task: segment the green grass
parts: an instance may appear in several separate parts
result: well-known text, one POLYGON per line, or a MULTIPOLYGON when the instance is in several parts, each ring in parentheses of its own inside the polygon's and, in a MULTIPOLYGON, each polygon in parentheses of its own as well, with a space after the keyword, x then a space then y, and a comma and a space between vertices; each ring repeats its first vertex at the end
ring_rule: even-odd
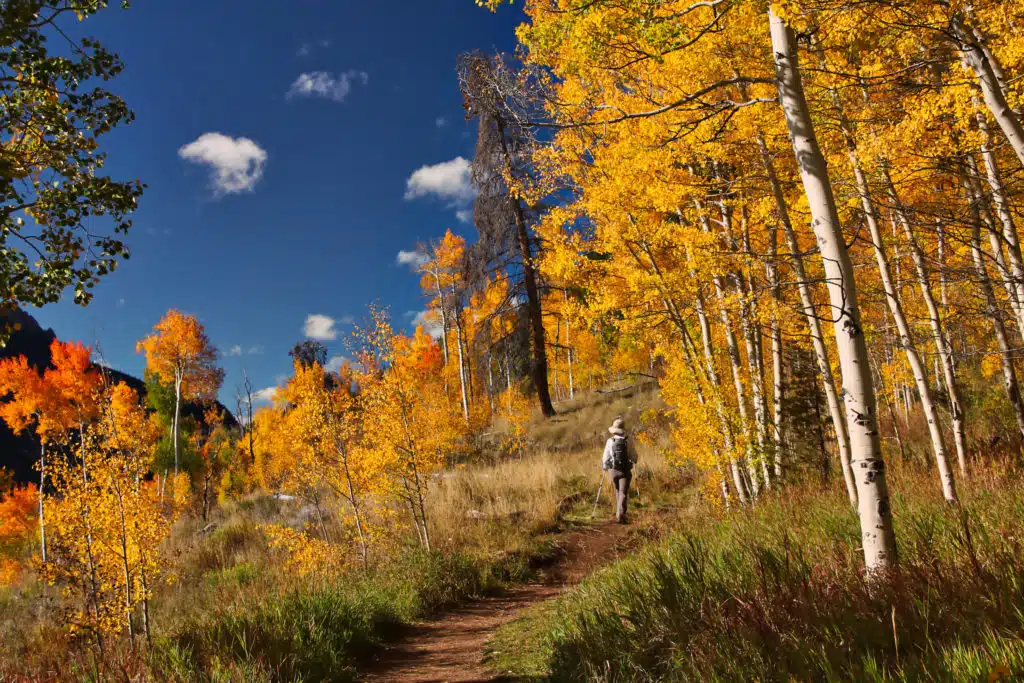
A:
POLYGON ((502 629, 490 644, 490 661, 496 670, 526 677, 549 677, 554 680, 646 681, 663 680, 776 681, 918 680, 951 681, 987 680, 992 671, 1024 676, 1024 558, 1022 554, 1024 498, 1017 475, 977 477, 962 492, 962 510, 944 505, 932 473, 896 477, 894 502, 901 563, 897 572, 873 582, 862 575, 857 519, 840 492, 789 491, 750 510, 722 518, 707 514, 690 517, 668 540, 596 573, 553 605, 546 605, 502 629))
POLYGON ((181 625, 176 632, 161 641, 154 656, 154 667, 169 679, 199 680, 354 681, 356 664, 405 625, 470 598, 500 589, 498 578, 507 568, 484 565, 461 553, 409 551, 400 560, 361 578, 351 578, 336 584, 327 583, 303 585, 275 594, 262 594, 250 601, 241 601, 223 609, 215 609, 181 625))

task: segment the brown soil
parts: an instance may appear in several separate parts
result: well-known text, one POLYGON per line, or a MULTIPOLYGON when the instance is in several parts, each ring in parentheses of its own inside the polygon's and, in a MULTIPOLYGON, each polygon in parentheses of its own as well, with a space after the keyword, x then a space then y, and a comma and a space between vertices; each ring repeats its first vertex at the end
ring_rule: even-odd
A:
POLYGON ((479 599, 416 626, 407 637, 384 650, 363 676, 363 680, 374 683, 499 681, 501 677, 488 669, 484 662, 484 646, 499 627, 515 618, 526 608, 554 597, 615 556, 620 549, 628 528, 612 522, 562 534, 557 540, 563 551, 540 582, 517 587, 500 596, 479 599))

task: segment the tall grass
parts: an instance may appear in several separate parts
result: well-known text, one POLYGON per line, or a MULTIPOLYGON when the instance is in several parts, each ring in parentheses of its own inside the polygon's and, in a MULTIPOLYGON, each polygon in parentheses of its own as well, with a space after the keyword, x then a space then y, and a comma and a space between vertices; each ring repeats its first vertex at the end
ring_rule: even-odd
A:
POLYGON ((560 600, 556 607, 542 610, 505 628, 492 644, 492 661, 501 669, 571 681, 719 680, 723 681, 854 680, 981 680, 990 675, 1024 675, 1024 558, 1021 554, 1023 498, 1017 475, 994 468, 977 476, 962 490, 963 504, 959 509, 944 505, 931 473, 904 473, 896 477, 894 509, 900 546, 900 568, 886 576, 869 581, 862 573, 857 520, 841 492, 795 490, 758 504, 754 509, 722 518, 706 514, 691 516, 667 542, 599 572, 560 600))
POLYGON ((280 588, 275 595, 263 595, 222 608, 213 607, 178 627, 176 634, 164 639, 156 650, 153 665, 155 674, 186 680, 245 679, 249 674, 270 680, 342 681, 355 680, 357 663, 398 631, 399 627, 464 600, 499 588, 489 569, 458 553, 410 551, 386 567, 342 582, 316 583, 280 588))

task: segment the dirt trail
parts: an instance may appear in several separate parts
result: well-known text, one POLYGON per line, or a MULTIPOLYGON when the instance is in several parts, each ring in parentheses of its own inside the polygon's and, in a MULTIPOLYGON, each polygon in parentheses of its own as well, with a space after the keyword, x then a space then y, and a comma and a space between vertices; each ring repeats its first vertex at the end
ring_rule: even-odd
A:
POLYGON ((595 568, 611 559, 626 534, 627 527, 610 523, 565 533, 557 541, 564 551, 557 562, 547 570, 543 581, 514 588, 500 596, 476 600, 416 626, 406 638, 386 648, 363 675, 362 680, 372 683, 499 681, 503 679, 484 665, 484 645, 499 627, 517 617, 522 610, 553 597, 578 582, 595 568))

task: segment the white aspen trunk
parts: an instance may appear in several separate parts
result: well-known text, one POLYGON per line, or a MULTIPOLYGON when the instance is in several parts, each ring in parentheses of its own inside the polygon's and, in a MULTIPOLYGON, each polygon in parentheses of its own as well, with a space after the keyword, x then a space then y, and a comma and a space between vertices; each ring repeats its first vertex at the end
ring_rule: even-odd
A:
POLYGON ((1024 303, 1019 299, 1017 289, 1014 285, 1014 278, 1003 254, 1002 237, 988 206, 984 195, 976 162, 973 156, 969 154, 966 157, 968 172, 966 187, 969 198, 973 197, 972 204, 977 211, 981 224, 985 227, 992 250, 992 259, 1002 285, 1007 294, 1007 298, 1017 324, 1018 334, 1024 339, 1024 303))
POLYGON ((406 490, 406 497, 405 499, 410 511, 410 515, 414 522, 418 538, 420 545, 425 545, 422 526, 421 522, 417 514, 415 505, 413 500, 411 488, 406 478, 403 476, 403 485, 406 490))
POLYGON ((449 365, 448 330, 449 330, 443 292, 441 286, 440 275, 435 262, 433 269, 428 271, 434 280, 442 326, 441 342, 443 355, 444 379, 444 389, 446 400, 450 402, 450 395, 449 378, 447 370, 449 365))
MULTIPOLYGON (((870 233, 887 303, 892 314, 915 383, 918 387, 932 444, 942 483, 942 491, 948 501, 955 501, 956 495, 937 408, 928 379, 928 371, 914 341, 902 305, 903 290, 898 248, 898 242, 895 253, 896 281, 894 285, 885 246, 878 210, 874 205, 864 171, 857 156, 856 138, 844 111, 842 98, 834 88, 829 88, 847 145, 847 150, 856 183, 862 211, 870 233)), ((896 238, 896 219, 892 220, 893 237, 896 238)), ((895 201, 895 191, 890 180, 889 185, 891 195, 895 201)))
POLYGON ((474 376, 473 367, 474 359, 471 347, 471 341, 466 333, 463 331, 463 342, 465 357, 465 371, 468 399, 469 403, 473 403, 475 399, 474 376))
POLYGON ((784 382, 783 365, 783 351, 781 333, 777 320, 773 320, 771 328, 773 373, 773 412, 775 445, 774 450, 774 476, 779 480, 783 475, 783 455, 785 444, 784 382))
POLYGON ((747 355, 755 417, 758 450, 757 459, 760 461, 765 488, 770 488, 771 484, 768 460, 767 409, 764 392, 762 371, 757 361, 759 355, 754 337, 754 329, 750 319, 749 307, 745 300, 746 293, 738 274, 735 278, 737 294, 740 298, 740 317, 747 355))
MULTIPOLYGON (((737 400, 737 405, 747 442, 745 463, 747 471, 749 490, 752 498, 756 498, 760 492, 760 483, 757 477, 756 464, 753 457, 753 444, 755 440, 751 438, 750 427, 751 423, 747 409, 739 348, 729 313, 725 307, 725 293, 721 276, 717 275, 712 277, 719 306, 719 313, 725 335, 727 349, 737 400)), ((711 234, 711 226, 700 202, 695 202, 702 228, 705 233, 711 234)))
POLYGON ((760 483, 758 479, 753 449, 753 441, 750 437, 750 419, 747 408, 745 390, 742 375, 742 371, 739 348, 732 326, 731 318, 724 307, 724 296, 720 284, 720 279, 716 277, 716 290, 719 296, 720 316, 725 332, 727 347, 727 353, 730 363, 740 418, 747 433, 746 466, 748 472, 751 495, 756 498, 760 492, 760 483))
MULTIPOLYGON (((740 504, 746 504, 750 497, 735 456, 735 443, 724 405, 720 381, 715 364, 711 343, 712 338, 710 324, 704 308, 703 296, 698 292, 693 298, 700 325, 702 340, 707 368, 707 375, 716 398, 716 412, 719 418, 723 440, 729 453, 730 465, 740 504)), ((688 335, 682 314, 668 292, 663 274, 648 244, 638 236, 638 244, 647 256, 651 269, 657 277, 661 286, 663 303, 685 339, 688 335)), ((695 281, 697 277, 692 264, 692 256, 687 249, 687 259, 690 264, 690 275, 695 281)), ((698 202, 702 224, 706 233, 710 229, 698 202)))
POLYGON ((176 478, 179 472, 179 435, 180 413, 182 383, 183 379, 181 370, 176 370, 175 385, 175 409, 173 423, 173 439, 174 461, 174 473, 176 478))
MULTIPOLYGON (((1014 284, 1014 278, 1006 261, 1002 246, 1002 239, 987 208, 982 213, 982 215, 992 252, 992 258, 1011 307, 1017 320, 1019 330, 1024 331, 1024 305, 1019 297, 1014 284)), ((979 188, 978 195, 979 199, 984 196, 979 188)))
POLYGON ((893 398, 886 389, 884 378, 874 358, 872 358, 872 362, 877 380, 878 393, 882 398, 888 410, 893 427, 894 437, 897 443, 901 459, 905 459, 906 455, 895 409, 893 398))
POLYGON ((558 366, 559 362, 559 349, 561 330, 561 324, 556 321, 555 332, 549 368, 549 381, 552 400, 560 401, 561 397, 559 393, 559 382, 558 380, 559 370, 558 366))
MULTIPOLYGON (((758 440, 758 459, 761 463, 761 473, 764 478, 765 488, 771 488, 771 470, 768 464, 768 400, 765 388, 765 366, 761 343, 762 330, 757 321, 757 301, 754 297, 754 277, 753 272, 744 280, 742 270, 737 270, 732 273, 732 279, 739 302, 739 324, 743 334, 743 342, 746 347, 746 364, 751 376, 751 392, 754 403, 754 417, 758 440)), ((750 237, 750 229, 745 208, 740 208, 740 222, 742 229, 742 246, 747 255, 753 254, 750 237)), ((722 219, 731 248, 735 251, 735 241, 732 236, 732 215, 723 201, 719 201, 719 206, 722 212, 722 219)))
POLYGON ((111 488, 115 492, 118 502, 118 506, 120 529, 120 558, 122 562, 122 570, 124 581, 124 599, 125 621, 131 649, 135 648, 135 637, 132 619, 132 581, 129 563, 128 536, 126 519, 125 515, 123 493, 118 485, 113 484, 111 488))
POLYGON ((46 471, 46 460, 45 437, 40 436, 41 444, 39 501, 38 505, 39 509, 39 524, 41 548, 41 560, 44 565, 47 561, 47 546, 44 507, 44 495, 46 471))
POLYGON ((507 339, 504 348, 505 371, 506 381, 506 396, 508 405, 507 409, 510 416, 511 415, 512 407, 511 380, 510 361, 508 351, 507 339))
MULTIPOLYGON (((753 303, 741 273, 737 271, 731 274, 739 304, 739 316, 746 349, 751 388, 751 395, 754 413, 757 444, 757 460, 760 464, 765 488, 770 490, 771 482, 768 462, 767 409, 763 381, 763 364, 761 360, 760 345, 755 337, 756 328, 750 310, 753 303)), ((736 247, 732 229, 732 213, 721 198, 719 206, 730 249, 734 251, 736 247)), ((749 242, 745 240, 745 248, 750 251, 749 242)), ((746 222, 744 213, 744 235, 746 232, 746 222)), ((751 463, 755 468, 758 463, 751 463)), ((751 477, 755 476, 752 470, 751 477)))
MULTIPOLYGON (((696 392, 699 404, 704 407, 708 404, 700 383, 699 363, 696 357, 695 351, 691 351, 688 341, 693 344, 688 332, 684 326, 680 331, 683 337, 683 357, 694 378, 696 392)), ((720 453, 716 446, 713 450, 717 472, 718 471, 725 509, 730 511, 731 503, 725 473, 720 461, 720 453)), ((666 309, 670 309, 666 301, 665 302, 666 309)), ((729 432, 723 432, 724 436, 729 432)))
POLYGON ((1024 130, 1016 114, 1008 104, 993 67, 986 54, 972 32, 966 28, 961 17, 955 15, 949 25, 958 43, 965 62, 973 71, 977 79, 977 84, 981 90, 987 108, 1001 129, 1020 162, 1024 166, 1024 130))
POLYGON ((787 203, 772 160, 762 135, 758 134, 758 140, 761 157, 772 188, 780 223, 783 228, 791 256, 803 313, 811 339, 820 378, 837 443, 837 449, 850 504, 856 508, 858 504, 857 490, 851 466, 849 434, 842 405, 838 395, 820 319, 817 313, 797 237, 790 218, 787 203))
MULTIPOLYGON (((897 229, 894 219, 891 223, 891 231, 894 242, 893 255, 893 262, 895 274, 895 290, 899 299, 902 300, 904 284, 902 274, 902 262, 899 242, 896 240, 897 236, 897 229)), ((851 152, 851 159, 854 157, 851 152)))
POLYGON ((142 613, 144 633, 148 644, 151 644, 151 634, 149 608, 149 599, 148 582, 144 567, 140 567, 140 580, 142 588, 142 613))
POLYGON ((348 460, 348 454, 347 447, 339 445, 338 449, 341 453, 343 468, 346 479, 349 501, 353 512, 354 520, 356 525, 360 547, 361 563, 365 569, 368 563, 368 545, 363 528, 361 511, 358 502, 352 478, 348 460))
MULTIPOLYGON (((100 617, 99 610, 99 593, 100 589, 96 569, 96 562, 93 551, 92 522, 87 493, 89 479, 87 465, 88 461, 86 451, 84 429, 84 424, 79 422, 81 469, 83 486, 82 495, 85 500, 83 504, 82 517, 85 524, 86 556, 90 579, 90 594, 89 599, 92 603, 93 613, 98 622, 100 617)), ((97 629, 95 633, 101 656, 104 652, 102 633, 97 629)))
MULTIPOLYGON (((998 84, 1000 90, 1005 98, 1007 95, 1007 89, 1005 72, 1001 64, 995 55, 991 51, 981 32, 976 27, 972 27, 971 31, 977 44, 982 50, 987 59, 998 84)), ((1016 29, 1011 17, 1006 17, 1011 28, 1016 29)), ((1015 110, 1019 117, 1021 111, 1015 110)))
POLYGON ((870 369, 870 363, 861 323, 852 264, 844 242, 825 161, 817 142, 800 75, 794 33, 770 8, 768 12, 778 91, 812 217, 812 224, 823 259, 833 311, 836 340, 842 372, 853 468, 858 492, 858 505, 865 562, 869 571, 882 570, 896 563, 896 544, 877 423, 876 399, 870 369))
POLYGON ((851 145, 849 155, 866 222, 872 239, 877 265, 890 312, 898 330, 899 338, 913 375, 927 423, 934 457, 936 462, 944 497, 949 503, 957 500, 954 477, 949 462, 937 408, 928 379, 927 369, 918 351, 907 319, 903 310, 900 294, 894 285, 891 275, 877 213, 866 178, 855 151, 851 145))
POLYGON ((423 485, 418 468, 414 461, 412 470, 415 476, 415 483, 417 499, 423 530, 423 536, 426 550, 429 552, 432 548, 430 538, 424 497, 423 494, 423 485))
MULTIPOLYGON (((568 316, 565 317, 566 338, 567 360, 567 375, 569 395, 570 400, 573 400, 575 396, 575 390, 573 372, 573 350, 571 344, 571 328, 568 316)), ((568 294, 563 289, 563 293, 566 303, 568 302, 568 294)))
POLYGON ((487 355, 488 377, 488 393, 489 409, 492 414, 494 411, 494 389, 493 366, 493 358, 489 349, 487 355))
POLYGON ((443 294, 440 281, 439 273, 435 270, 430 272, 434 278, 442 324, 442 335, 441 335, 444 366, 447 367, 449 362, 449 351, 447 337, 448 329, 449 329, 443 294))
POLYGON ((983 137, 981 152, 993 203, 1002 228, 1002 240, 1005 245, 1017 300, 1024 308, 1024 265, 1017 231, 994 151, 994 143, 985 116, 979 112, 976 118, 979 130, 983 137))
POLYGON ((1013 411, 1020 433, 1024 437, 1024 402, 1021 397, 1010 345, 1000 309, 987 270, 981 246, 980 232, 982 223, 976 197, 973 196, 969 182, 965 181, 965 187, 972 214, 972 238, 971 245, 972 257, 985 300, 989 320, 992 322, 999 349, 1004 388, 1013 411))
POLYGON ((468 426, 469 420, 469 404, 467 385, 467 375, 466 364, 463 351, 463 331, 462 327, 460 306, 456 301, 456 294, 454 281, 454 277, 451 288, 451 294, 454 307, 454 321, 456 329, 456 342, 458 353, 459 373, 461 396, 461 400, 464 420, 468 426))
POLYGON ((940 220, 936 220, 937 259, 940 265, 939 272, 940 290, 941 304, 943 311, 948 310, 949 301, 948 296, 948 287, 949 281, 947 269, 945 267, 945 233, 944 228, 940 220))
POLYGON ((956 381, 952 350, 943 331, 941 316, 931 288, 931 283, 924 256, 905 211, 886 169, 884 175, 895 211, 905 233, 916 272, 921 291, 929 316, 929 321, 936 350, 936 365, 941 366, 942 376, 948 393, 954 442, 961 476, 967 476, 967 453, 965 427, 965 417, 958 385, 956 381))
MULTIPOLYGON (((784 387, 782 339, 777 310, 773 310, 770 320, 770 334, 772 350, 773 392, 774 477, 779 480, 782 476, 782 457, 784 446, 784 387)), ((769 240, 769 256, 766 266, 766 276, 777 308, 781 303, 781 293, 776 262, 777 256, 777 228, 771 225, 769 240)))
POLYGON ((461 396, 462 409, 465 422, 468 424, 469 420, 469 413, 466 374, 463 352, 461 324, 460 324, 458 315, 456 312, 457 346, 458 350, 459 372, 461 396))
MULTIPOLYGON (((730 363, 739 414, 744 429, 747 433, 746 466, 750 479, 750 492, 752 497, 756 498, 760 492, 760 483, 757 477, 756 465, 753 458, 753 441, 750 437, 750 419, 746 403, 746 394, 742 377, 741 359, 738 345, 731 319, 725 305, 725 295, 721 276, 715 275, 713 281, 719 306, 719 313, 725 336, 728 356, 730 363)), ((698 204, 698 210, 704 232, 711 233, 711 228, 706 217, 698 204)))
POLYGON ((732 433, 724 407, 720 380, 715 363, 711 341, 712 339, 710 321, 706 314, 702 297, 699 293, 695 298, 695 306, 698 316, 707 373, 710 382, 716 399, 716 409, 719 419, 725 447, 729 454, 730 468, 739 501, 742 505, 746 505, 749 501, 745 484, 742 478, 736 456, 736 448, 732 433))

